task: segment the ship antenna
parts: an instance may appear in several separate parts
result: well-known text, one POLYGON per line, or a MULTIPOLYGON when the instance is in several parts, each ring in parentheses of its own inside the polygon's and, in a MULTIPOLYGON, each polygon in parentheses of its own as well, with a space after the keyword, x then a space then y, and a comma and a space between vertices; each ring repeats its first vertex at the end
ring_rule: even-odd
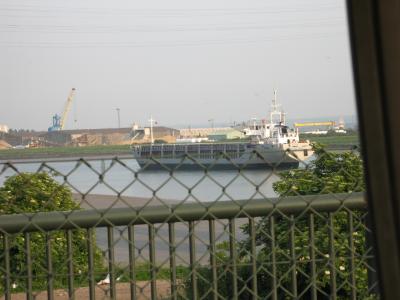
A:
MULTIPOLYGON (((270 119, 272 124, 274 121, 274 116, 279 114, 280 115, 282 113, 278 112, 278 107, 279 105, 277 103, 277 91, 278 90, 274 89, 274 96, 272 100, 271 110, 270 113, 270 119)), ((282 117, 280 116, 279 118, 281 122, 282 117)))
POLYGON ((276 105, 277 101, 277 91, 278 90, 274 89, 274 97, 272 101, 272 111, 276 111, 277 109, 277 103, 276 105))

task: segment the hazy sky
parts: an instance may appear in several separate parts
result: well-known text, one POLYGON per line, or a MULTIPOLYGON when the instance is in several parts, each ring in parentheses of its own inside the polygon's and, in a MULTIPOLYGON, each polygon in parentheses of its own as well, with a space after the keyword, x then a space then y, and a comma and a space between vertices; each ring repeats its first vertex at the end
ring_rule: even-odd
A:
POLYGON ((354 98, 345 7, 344 1, 316 0, 245 0, 204 0, 200 1, 184 0, 123 1, 75 0, 64 1, 54 0, 3 0, 0 4, 0 64, 1 100, 0 123, 15 128, 31 128, 44 131, 50 126, 53 113, 61 113, 70 89, 74 86, 77 90, 73 109, 68 117, 67 128, 84 128, 117 127, 117 107, 121 109, 121 126, 128 126, 135 121, 145 126, 151 114, 162 125, 170 126, 207 124, 209 119, 214 119, 215 123, 245 120, 254 117, 263 118, 267 115, 274 86, 278 89, 278 98, 290 118, 317 118, 355 114, 354 98))

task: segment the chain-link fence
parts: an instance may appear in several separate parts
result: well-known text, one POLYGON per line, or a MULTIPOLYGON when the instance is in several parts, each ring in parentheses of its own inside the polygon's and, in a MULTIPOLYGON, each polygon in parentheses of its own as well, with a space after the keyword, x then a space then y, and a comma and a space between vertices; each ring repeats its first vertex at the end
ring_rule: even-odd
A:
MULTIPOLYGON (((254 163, 255 159, 263 161, 263 168, 249 168, 250 163, 235 163, 233 154, 224 148, 204 165, 205 154, 182 153, 180 160, 173 168, 157 156, 148 155, 145 163, 139 166, 136 159, 65 159, 41 161, 29 160, 0 163, 1 294, 4 299, 265 299, 356 299, 377 298, 377 281, 365 202, 362 161, 357 150, 330 152, 318 147, 313 156, 303 157, 299 166, 289 165, 291 169, 282 169, 281 161, 288 162, 286 158, 272 162, 264 154, 254 150, 248 160, 254 163), (199 168, 182 168, 188 160, 199 168), (217 168, 222 164, 232 163, 233 168, 217 168)), ((284 154, 294 158, 299 158, 288 150, 284 154)))

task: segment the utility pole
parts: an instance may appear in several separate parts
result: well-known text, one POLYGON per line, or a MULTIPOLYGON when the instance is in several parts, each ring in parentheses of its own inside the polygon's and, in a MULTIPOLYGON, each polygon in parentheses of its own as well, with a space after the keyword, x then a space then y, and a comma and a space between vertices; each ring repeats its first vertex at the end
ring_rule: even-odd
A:
POLYGON ((212 132, 213 130, 214 132, 214 119, 210 119, 207 121, 211 123, 212 132))
POLYGON ((74 129, 75 129, 79 128, 77 126, 77 101, 75 98, 75 101, 73 105, 74 119, 74 129))
POLYGON ((116 108, 118 121, 118 128, 120 128, 120 108, 116 108))

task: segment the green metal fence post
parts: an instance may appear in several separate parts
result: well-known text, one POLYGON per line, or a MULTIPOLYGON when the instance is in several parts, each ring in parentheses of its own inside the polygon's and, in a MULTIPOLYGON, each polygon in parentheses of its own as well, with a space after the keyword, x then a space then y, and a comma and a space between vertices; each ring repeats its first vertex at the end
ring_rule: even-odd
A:
POLYGON ((237 261, 236 240, 236 235, 235 220, 233 219, 229 219, 229 244, 231 268, 232 292, 232 299, 238 299, 238 291, 237 280, 238 276, 237 271, 237 261))
POLYGON ((198 293, 197 278, 196 257, 195 237, 194 230, 194 224, 191 220, 189 223, 189 241, 190 261, 191 280, 192 290, 192 297, 194 300, 198 299, 198 293))
POLYGON ((270 238, 271 254, 271 260, 272 276, 271 280, 272 292, 272 298, 273 300, 277 300, 278 297, 277 292, 277 277, 276 258, 276 254, 275 233, 275 220, 274 216, 270 216, 269 219, 270 238))
POLYGON ((134 230, 134 226, 130 225, 128 225, 128 238, 129 246, 128 244, 129 254, 129 267, 130 287, 130 296, 131 300, 135 300, 136 298, 136 284, 135 259, 135 245, 134 230))
POLYGON ((258 295, 257 274, 257 262, 256 241, 256 230, 255 225, 254 218, 249 218, 249 231, 251 242, 250 248, 251 254, 250 252, 251 258, 251 268, 252 280, 251 285, 252 283, 252 297, 254 300, 258 299, 258 295))
POLYGON ((295 241, 295 220, 293 215, 291 215, 290 218, 290 240, 289 240, 291 268, 292 268, 291 273, 291 290, 293 300, 298 298, 297 293, 297 276, 296 251, 295 246, 296 248, 295 241))
POLYGON ((68 282, 68 296, 70 300, 74 300, 75 299, 74 288, 74 277, 73 256, 73 248, 72 241, 73 237, 72 230, 70 230, 70 229, 66 231, 67 247, 67 262, 68 282))
POLYGON ((150 278, 151 288, 151 299, 153 300, 157 299, 156 280, 156 272, 155 251, 155 229, 153 224, 149 224, 148 226, 149 242, 149 252, 150 270, 150 274, 151 280, 150 278))
POLYGON ((53 292, 54 286, 54 278, 52 262, 52 240, 51 235, 50 233, 46 233, 46 253, 47 261, 46 266, 47 264, 47 282, 48 280, 47 288, 48 300, 53 300, 54 298, 54 290, 53 292))
POLYGON ((313 300, 317 300, 317 284, 316 271, 315 250, 315 244, 314 223, 314 214, 310 212, 308 220, 309 226, 309 247, 310 265, 310 269, 311 291, 311 297, 313 300))
POLYGON ((329 248, 329 259, 330 291, 331 298, 332 300, 336 300, 337 296, 336 297, 337 292, 336 287, 336 265, 335 267, 336 259, 335 245, 334 243, 335 239, 334 234, 334 222, 332 213, 328 213, 328 226, 329 248))
POLYGON ((350 276, 351 292, 351 297, 353 300, 357 299, 356 289, 355 268, 355 256, 354 254, 355 252, 353 235, 354 231, 353 220, 353 215, 351 211, 347 213, 348 233, 349 252, 350 262, 349 261, 350 268, 349 272, 350 276))
POLYGON ((88 261, 88 273, 89 293, 89 298, 90 300, 94 300, 95 298, 95 288, 94 267, 94 257, 93 236, 93 228, 88 228, 87 231, 87 241, 88 261))
POLYGON ((24 234, 25 246, 26 266, 26 292, 27 300, 31 300, 33 299, 32 282, 33 278, 32 277, 32 267, 31 250, 30 237, 30 233, 26 233, 24 234))
POLYGON ((217 271, 216 254, 215 233, 215 220, 209 220, 209 233, 210 249, 210 253, 211 275, 211 284, 212 292, 211 290, 213 300, 217 300, 218 298, 218 278, 217 271))
POLYGON ((108 269, 110 281, 110 298, 112 299, 116 299, 116 284, 115 269, 115 265, 114 244, 114 227, 112 226, 107 226, 107 234, 108 250, 107 248, 108 256, 108 269))
POLYGON ((8 234, 4 233, 2 234, 3 240, 4 261, 4 294, 5 300, 11 300, 11 284, 10 259, 10 251, 9 246, 10 248, 8 234))
POLYGON ((168 223, 169 237, 169 249, 170 267, 171 295, 172 299, 177 300, 177 284, 176 263, 176 255, 175 234, 175 223, 168 223))

